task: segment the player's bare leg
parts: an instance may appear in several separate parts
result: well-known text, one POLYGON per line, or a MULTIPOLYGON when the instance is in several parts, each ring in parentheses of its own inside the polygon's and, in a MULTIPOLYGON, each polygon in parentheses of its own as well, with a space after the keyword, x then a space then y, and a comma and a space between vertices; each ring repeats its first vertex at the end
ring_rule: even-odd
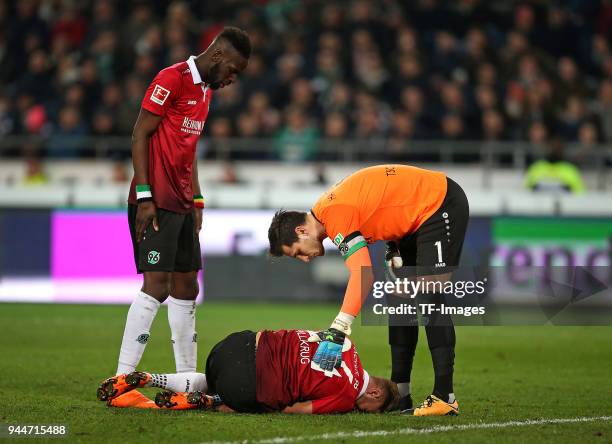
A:
POLYGON ((144 282, 141 290, 132 303, 128 312, 127 318, 118 361, 117 374, 128 374, 134 371, 142 356, 150 335, 150 328, 153 321, 162 302, 168 297, 170 282, 170 274, 167 272, 144 272, 144 282))
POLYGON ((196 306, 195 301, 199 292, 199 287, 197 277, 198 271, 184 273, 176 272, 172 272, 170 296, 168 298, 168 319, 171 331, 177 373, 188 372, 195 372, 197 364, 197 334, 195 328, 195 316, 196 306))

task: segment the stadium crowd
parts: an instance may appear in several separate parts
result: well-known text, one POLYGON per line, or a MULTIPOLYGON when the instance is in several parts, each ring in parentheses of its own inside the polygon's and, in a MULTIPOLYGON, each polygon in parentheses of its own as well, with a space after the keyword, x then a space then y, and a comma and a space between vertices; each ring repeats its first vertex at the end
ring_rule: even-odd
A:
POLYGON ((470 0, 451 1, 431 0, 331 1, 327 0, 189 1, 38 0, 0 1, 0 135, 37 135, 45 137, 44 152, 49 157, 83 157, 84 136, 129 136, 146 87, 159 69, 201 52, 224 25, 232 24, 248 30, 254 50, 249 65, 236 85, 216 92, 203 138, 214 142, 230 138, 273 138, 272 150, 275 158, 297 161, 315 158, 320 139, 387 140, 390 151, 404 149, 406 140, 463 140, 544 142, 553 135, 589 146, 612 141, 612 2, 608 0, 569 0, 529 2, 470 0))

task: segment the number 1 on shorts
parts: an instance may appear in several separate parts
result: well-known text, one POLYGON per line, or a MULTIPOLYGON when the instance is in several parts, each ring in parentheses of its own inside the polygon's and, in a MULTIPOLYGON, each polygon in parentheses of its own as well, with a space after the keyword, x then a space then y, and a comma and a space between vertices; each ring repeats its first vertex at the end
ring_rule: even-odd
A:
POLYGON ((441 241, 437 241, 433 244, 435 245, 437 249, 438 259, 438 263, 442 263, 443 262, 442 253, 442 245, 441 241))

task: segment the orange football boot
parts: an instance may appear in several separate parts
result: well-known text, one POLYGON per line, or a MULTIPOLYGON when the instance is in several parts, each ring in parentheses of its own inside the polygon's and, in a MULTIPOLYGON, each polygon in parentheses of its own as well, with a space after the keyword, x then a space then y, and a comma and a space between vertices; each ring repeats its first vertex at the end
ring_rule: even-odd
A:
POLYGON ((152 409, 159 409, 155 402, 144 395, 137 390, 132 390, 121 395, 111 399, 107 400, 107 405, 110 407, 129 408, 152 409))
POLYGON ((199 391, 193 392, 173 392, 169 390, 159 392, 155 397, 155 403, 158 407, 163 408, 176 410, 197 409, 209 409, 213 404, 213 398, 204 394, 205 393, 199 391))
POLYGON ((454 416, 458 415, 459 406, 456 400, 452 403, 448 403, 433 395, 429 395, 421 405, 414 409, 413 416, 454 416))
POLYGON ((97 398, 101 401, 107 401, 139 387, 143 387, 151 380, 151 376, 149 373, 141 372, 133 372, 129 374, 121 374, 107 379, 101 383, 97 391, 97 398))

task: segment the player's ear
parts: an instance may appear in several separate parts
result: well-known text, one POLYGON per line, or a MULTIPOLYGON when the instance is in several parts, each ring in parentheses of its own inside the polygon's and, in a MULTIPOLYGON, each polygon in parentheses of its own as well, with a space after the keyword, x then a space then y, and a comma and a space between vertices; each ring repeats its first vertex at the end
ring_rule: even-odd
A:
POLYGON ((367 395, 371 398, 377 400, 381 399, 384 395, 384 391, 381 387, 375 386, 374 387, 368 388, 366 392, 367 395))
POLYGON ((219 47, 217 47, 213 52, 211 58, 214 62, 220 62, 222 58, 223 52, 221 48, 219 47))
POLYGON ((297 225, 295 229, 295 234, 296 232, 298 238, 301 239, 307 239, 308 237, 308 230, 306 226, 304 225, 297 225))

